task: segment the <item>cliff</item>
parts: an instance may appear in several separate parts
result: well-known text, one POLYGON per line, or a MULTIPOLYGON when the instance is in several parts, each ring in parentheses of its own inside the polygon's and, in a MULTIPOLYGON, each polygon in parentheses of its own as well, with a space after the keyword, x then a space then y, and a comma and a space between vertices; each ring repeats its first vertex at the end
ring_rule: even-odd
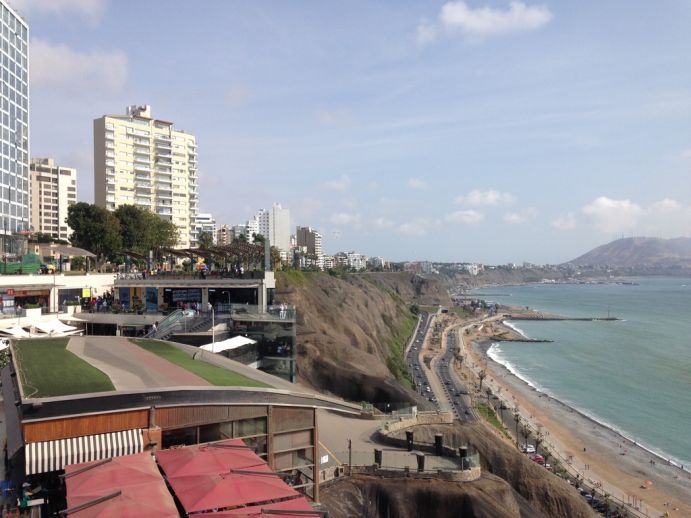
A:
POLYGON ((617 267, 683 267, 687 268, 691 267, 691 238, 662 239, 658 238, 624 238, 602 245, 569 262, 575 265, 605 265, 617 267))
POLYGON ((321 390, 333 393, 348 400, 378 403, 408 403, 415 400, 415 393, 404 387, 409 386, 402 352, 417 323, 417 317, 411 313, 409 304, 442 298, 445 292, 434 293, 435 288, 424 281, 417 290, 410 274, 346 274, 334 276, 325 272, 278 272, 276 300, 297 306, 298 375, 301 381, 321 390))

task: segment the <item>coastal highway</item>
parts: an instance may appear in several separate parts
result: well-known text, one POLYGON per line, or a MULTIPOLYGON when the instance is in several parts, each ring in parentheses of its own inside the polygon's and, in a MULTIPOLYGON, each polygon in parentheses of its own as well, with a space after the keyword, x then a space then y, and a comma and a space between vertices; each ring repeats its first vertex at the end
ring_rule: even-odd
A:
POLYGON ((435 363, 435 372, 441 383, 447 399, 448 399, 457 417, 463 422, 475 422, 477 418, 472 406, 472 400, 466 385, 460 379, 455 369, 452 368, 455 352, 458 351, 459 341, 458 329, 453 329, 447 335, 447 345, 441 357, 435 363))
POLYGON ((460 337, 457 330, 453 330, 447 334, 447 346, 441 355, 433 359, 431 363, 432 370, 428 370, 420 361, 421 351, 433 317, 427 313, 421 313, 420 325, 412 342, 406 354, 406 362, 410 370, 414 383, 415 389, 424 397, 439 407, 440 401, 447 400, 458 419, 464 422, 473 422, 477 420, 472 404, 468 389, 452 367, 455 351, 458 350, 460 337), (428 378, 428 374, 433 377, 433 381, 428 378))
POLYGON ((406 362, 410 371, 414 384, 415 390, 430 401, 436 402, 436 399, 430 387, 425 368, 420 364, 420 355, 423 343, 429 328, 431 317, 428 313, 424 312, 420 314, 420 322, 416 333, 406 353, 406 362))

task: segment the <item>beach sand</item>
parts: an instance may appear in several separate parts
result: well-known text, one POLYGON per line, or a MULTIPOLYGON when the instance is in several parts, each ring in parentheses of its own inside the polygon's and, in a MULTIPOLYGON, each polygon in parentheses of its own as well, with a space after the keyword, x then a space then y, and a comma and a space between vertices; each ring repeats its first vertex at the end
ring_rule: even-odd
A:
POLYGON ((568 460, 572 467, 578 470, 589 484, 601 484, 602 490, 612 495, 616 500, 631 504, 650 516, 661 516, 668 512, 670 516, 691 517, 691 473, 682 470, 627 440, 617 433, 551 397, 535 389, 489 358, 486 353, 492 342, 490 338, 495 335, 512 336, 515 332, 496 320, 462 337, 468 360, 463 364, 467 373, 487 369, 487 378, 483 381, 505 402, 509 410, 504 411, 507 426, 513 431, 513 408, 517 406, 522 418, 529 422, 534 430, 542 430, 545 437, 545 443, 554 454, 561 457, 562 465, 568 460), (648 488, 642 488, 647 480, 653 483, 648 488))

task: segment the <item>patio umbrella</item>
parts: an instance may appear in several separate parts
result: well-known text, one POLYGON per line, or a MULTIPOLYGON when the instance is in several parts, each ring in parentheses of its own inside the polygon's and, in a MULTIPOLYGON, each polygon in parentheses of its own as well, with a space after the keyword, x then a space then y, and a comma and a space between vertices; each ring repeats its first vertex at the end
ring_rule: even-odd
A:
MULTIPOLYGON (((144 516, 154 518, 179 518, 180 515, 163 481, 156 483, 148 483, 137 486, 130 486, 118 496, 81 509, 83 510, 69 512, 69 516, 77 518, 140 518, 144 516)), ((95 495, 88 499, 70 506, 83 505, 105 495, 95 495)), ((110 488, 110 492, 118 488, 110 488)))
POLYGON ((215 509, 255 504, 263 502, 297 496, 300 494, 290 487, 280 478, 271 472, 270 468, 266 466, 255 470, 266 472, 260 475, 254 474, 232 473, 224 475, 214 475, 182 476, 169 479, 169 483, 187 513, 193 513, 215 509))
POLYGON ((137 486, 151 482, 163 482, 162 478, 152 457, 148 454, 114 457, 107 462, 99 461, 69 465, 65 467, 68 502, 70 506, 76 505, 68 499, 79 499, 83 496, 103 495, 109 491, 133 485, 137 486), (83 468, 89 468, 82 472, 83 468))
MULTIPOLYGON (((268 517, 273 515, 262 513, 262 510, 300 511, 314 511, 314 516, 319 516, 319 514, 312 506, 306 498, 301 497, 293 499, 265 505, 245 507, 217 513, 208 516, 215 518, 236 518, 243 517, 247 518, 264 517, 268 517)), ((311 516, 300 513, 301 514, 289 514, 285 515, 281 514, 279 518, 294 518, 301 517, 303 518, 311 516)))
POLYGON ((157 461, 168 479, 182 476, 208 475, 215 474, 227 473, 232 469, 255 469, 255 467, 266 466, 266 462, 257 455, 239 439, 229 441, 225 441, 221 443, 196 446, 160 451, 156 453, 157 461))

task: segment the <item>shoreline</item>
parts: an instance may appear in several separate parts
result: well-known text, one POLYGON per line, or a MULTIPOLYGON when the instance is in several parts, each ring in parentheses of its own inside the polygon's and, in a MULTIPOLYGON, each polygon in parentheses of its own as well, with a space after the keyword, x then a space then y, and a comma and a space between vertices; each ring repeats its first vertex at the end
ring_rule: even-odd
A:
MULTIPOLYGON (((474 356, 477 363, 486 365, 489 372, 487 383, 511 411, 514 406, 518 407, 523 418, 530 423, 535 430, 542 429, 546 432, 545 442, 555 454, 559 453, 561 463, 565 461, 580 472, 591 484, 598 485, 618 499, 627 502, 643 502, 647 509, 653 509, 661 514, 668 511, 671 516, 691 516, 691 475, 688 470, 641 444, 605 423, 537 388, 488 355, 488 350, 496 341, 486 336, 467 337, 471 345, 465 347, 474 356), (653 486, 647 489, 641 488, 645 480, 653 480, 653 486)), ((510 421, 507 425, 513 431, 510 421)))
MULTIPOLYGON (((484 357, 499 367, 504 369, 511 374, 530 387, 552 400, 555 401, 580 414, 585 418, 609 430, 618 435, 623 439, 657 457, 661 461, 677 468, 686 475, 691 475, 691 461, 685 464, 680 460, 662 451, 658 451, 652 446, 640 441, 639 439, 626 435, 626 432, 619 429, 615 426, 596 416, 590 415, 587 410, 579 408, 571 403, 558 398, 557 396, 549 393, 543 388, 537 386, 530 380, 525 378, 501 362, 496 360, 489 355, 489 350, 495 342, 499 342, 502 340, 493 340, 493 337, 482 338, 479 342, 472 344, 481 348, 484 357)), ((505 320, 500 320, 499 324, 507 327, 527 340, 532 341, 522 329, 508 321, 510 317, 505 320)), ((519 340, 508 340, 511 341, 521 341, 519 340)))

